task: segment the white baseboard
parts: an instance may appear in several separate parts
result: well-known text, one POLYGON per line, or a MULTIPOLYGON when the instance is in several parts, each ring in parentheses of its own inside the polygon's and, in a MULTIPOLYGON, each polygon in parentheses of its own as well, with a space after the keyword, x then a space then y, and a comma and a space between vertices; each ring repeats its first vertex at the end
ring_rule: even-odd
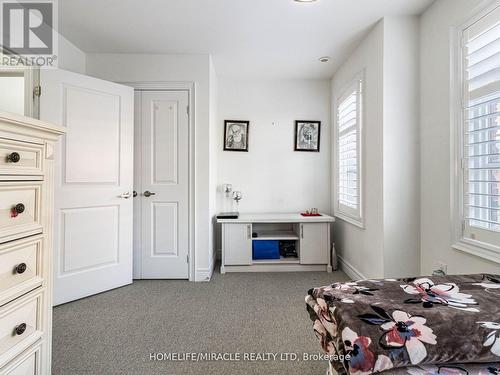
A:
POLYGON ((209 268, 205 269, 197 269, 195 272, 195 282, 208 282, 210 281, 213 274, 215 263, 216 262, 212 262, 211 266, 209 268))
POLYGON ((341 270, 345 273, 353 280, 357 280, 366 279, 366 277, 353 266, 348 262, 342 258, 343 257, 337 255, 339 263, 341 270))

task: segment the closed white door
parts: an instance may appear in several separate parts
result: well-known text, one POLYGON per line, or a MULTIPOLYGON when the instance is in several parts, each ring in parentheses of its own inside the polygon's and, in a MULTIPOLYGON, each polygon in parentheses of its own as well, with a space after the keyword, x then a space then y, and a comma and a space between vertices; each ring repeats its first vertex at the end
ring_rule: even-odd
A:
POLYGON ((133 88, 61 70, 41 70, 40 119, 67 127, 67 132, 57 150, 55 174, 54 257, 54 304, 60 304, 128 284, 132 282, 132 255, 133 203, 131 198, 133 186, 133 88))
POLYGON ((140 185, 136 184, 138 206, 141 214, 140 239, 136 244, 140 253, 140 275, 135 275, 142 278, 181 279, 188 279, 189 226, 189 92, 181 91, 144 91, 136 93, 136 126, 140 126, 140 164, 136 163, 136 167, 140 172, 140 185))

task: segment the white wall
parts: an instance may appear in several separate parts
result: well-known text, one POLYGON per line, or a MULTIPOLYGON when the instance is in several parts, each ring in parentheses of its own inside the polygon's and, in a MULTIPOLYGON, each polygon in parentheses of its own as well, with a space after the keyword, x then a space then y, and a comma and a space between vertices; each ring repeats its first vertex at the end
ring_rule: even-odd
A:
POLYGON ((86 54, 77 47, 63 36, 59 34, 58 39, 58 68, 74 72, 76 73, 85 74, 86 70, 86 54))
POLYGON ((222 79, 218 85, 218 133, 217 137, 218 167, 218 188, 217 203, 219 212, 223 210, 224 198, 221 189, 222 184, 231 183, 234 189, 241 190, 244 198, 240 203, 240 212, 297 212, 315 206, 325 213, 330 213, 330 154, 331 150, 330 135, 330 82, 326 80, 299 80, 249 81, 222 79), (321 120, 320 152, 294 152, 295 120, 321 120), (237 152, 223 151, 224 120, 250 120, 248 152, 237 152))
POLYGON ((421 16, 421 144, 421 249, 422 273, 427 274, 437 267, 437 261, 447 264, 449 274, 483 272, 500 273, 500 265, 469 254, 452 249, 450 207, 451 175, 450 134, 450 37, 453 27, 461 24, 490 2, 480 0, 438 0, 421 16))
POLYGON ((419 237, 419 174, 418 91, 419 85, 418 72, 418 19, 414 17, 387 17, 377 23, 354 52, 335 74, 332 81, 332 109, 336 111, 336 102, 345 89, 360 72, 364 71, 365 83, 363 114, 363 176, 365 225, 363 229, 339 219, 333 226, 333 236, 343 269, 352 277, 394 277, 418 275, 420 270, 419 237))
POLYGON ((212 251, 210 247, 212 239, 212 223, 210 203, 211 199, 210 182, 211 167, 210 154, 210 71, 210 57, 206 55, 168 55, 116 54, 87 54, 87 74, 100 78, 116 82, 175 82, 184 81, 195 82, 195 207, 196 211, 195 224, 195 279, 200 282, 210 276, 212 269, 212 251))
MULTIPOLYGON (((349 268, 348 272, 355 273, 367 277, 383 277, 383 186, 382 182, 383 170, 383 47, 384 33, 383 22, 379 21, 350 57, 346 60, 335 74, 332 80, 332 108, 335 112, 336 102, 346 86, 350 84, 356 75, 364 69, 365 73, 364 116, 363 120, 364 154, 364 166, 365 230, 339 219, 333 226, 333 234, 332 238, 336 245, 336 249, 343 262, 344 269, 349 268)), ((334 111, 331 118, 335 118, 334 111)))
POLYGON ((384 276, 397 277, 420 275, 420 181, 419 104, 419 17, 385 17, 384 22, 384 42, 383 103, 384 113, 383 136, 383 164, 384 256, 384 276))

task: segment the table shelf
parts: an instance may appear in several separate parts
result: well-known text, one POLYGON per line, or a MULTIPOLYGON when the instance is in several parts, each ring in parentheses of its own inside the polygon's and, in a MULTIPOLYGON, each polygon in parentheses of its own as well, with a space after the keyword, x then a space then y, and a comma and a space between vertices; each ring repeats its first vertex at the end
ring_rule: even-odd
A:
MULTIPOLYGON (((216 221, 222 225, 222 250, 221 273, 232 272, 285 272, 308 271, 324 271, 331 272, 330 257, 330 223, 334 222, 335 218, 325 215, 318 217, 304 217, 299 214, 252 214, 250 215, 242 215, 237 219, 220 219, 216 221), (266 244, 258 241, 271 241, 281 242, 282 251, 295 245, 296 257, 282 257, 278 259, 253 259, 254 246, 256 250, 266 244), (253 237, 254 233, 258 237, 253 237)), ((273 252, 273 256, 279 256, 273 252)))
POLYGON ((274 231, 268 230, 270 231, 261 231, 257 232, 258 236, 259 237, 252 237, 252 240, 298 240, 299 236, 296 232, 292 231, 274 231))

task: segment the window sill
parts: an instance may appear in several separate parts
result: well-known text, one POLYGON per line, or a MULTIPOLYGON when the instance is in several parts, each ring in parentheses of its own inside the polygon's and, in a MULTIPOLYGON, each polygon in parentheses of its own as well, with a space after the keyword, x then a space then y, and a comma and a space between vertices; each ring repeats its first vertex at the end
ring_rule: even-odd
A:
POLYGON ((500 247, 490 245, 477 241, 462 239, 462 240, 452 245, 453 249, 474 255, 481 258, 500 264, 500 247))
POLYGON ((362 220, 356 219, 351 217, 338 212, 334 214, 335 217, 339 219, 355 226, 361 229, 365 229, 365 225, 364 220, 360 219, 362 220))

